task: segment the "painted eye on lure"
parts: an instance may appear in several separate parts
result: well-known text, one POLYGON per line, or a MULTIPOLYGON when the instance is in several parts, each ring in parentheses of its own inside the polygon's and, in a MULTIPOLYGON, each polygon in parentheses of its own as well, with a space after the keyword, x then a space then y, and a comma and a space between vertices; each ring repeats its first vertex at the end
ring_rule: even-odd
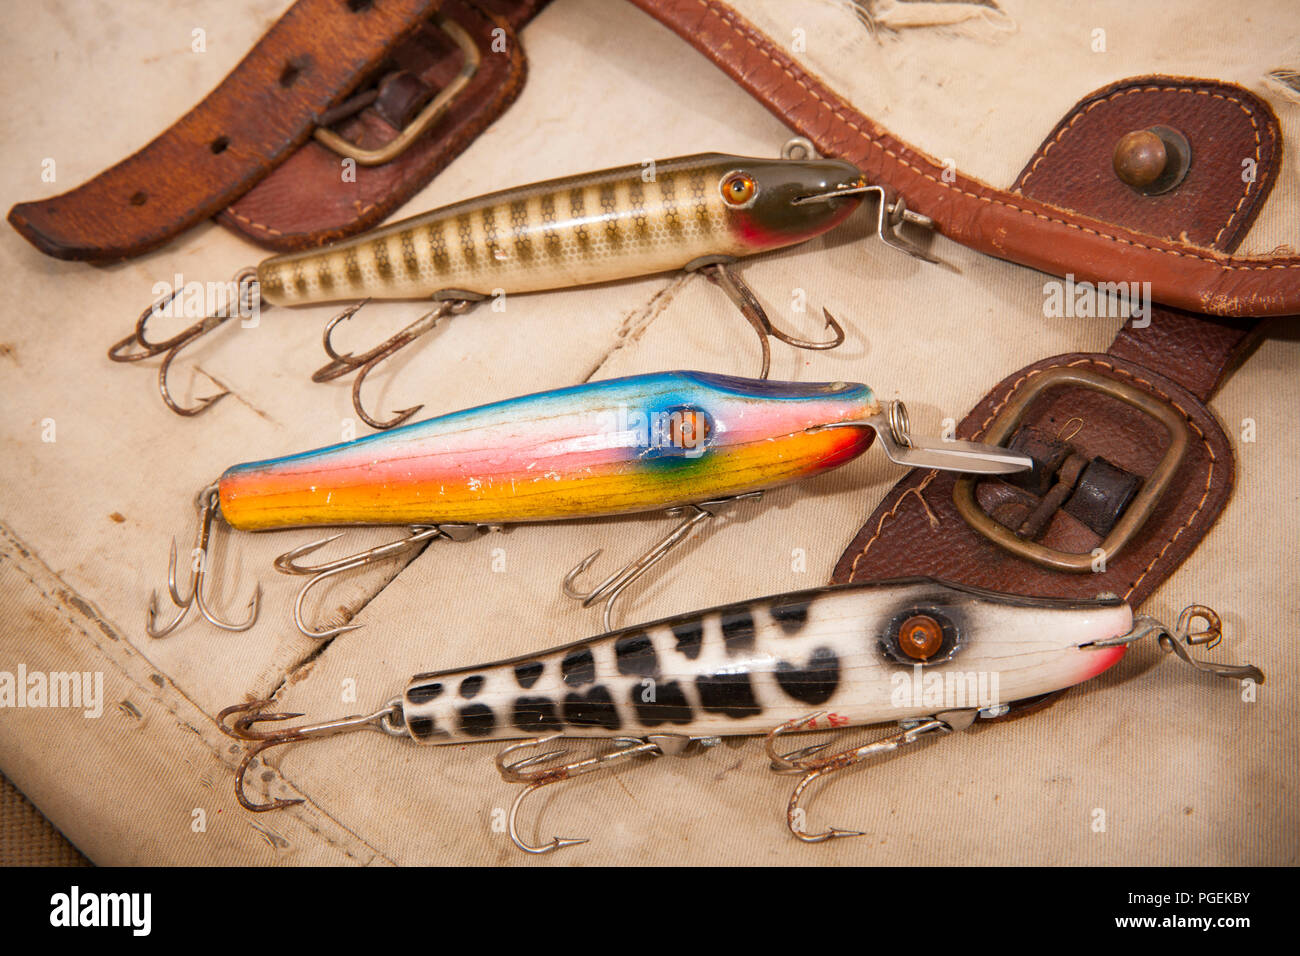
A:
POLYGON ((721 193, 725 201, 730 205, 739 207, 748 204, 755 196, 757 189, 755 181, 745 173, 734 173, 724 179, 721 185, 721 193))
POLYGON ((671 409, 668 415, 668 428, 670 444, 673 448, 686 449, 702 448, 713 436, 713 427, 708 415, 703 409, 689 405, 671 409))
POLYGON ((907 619, 900 628, 899 645, 905 655, 923 661, 929 659, 939 650, 943 641, 943 629, 937 620, 930 616, 921 614, 907 619))
POLYGON ((887 630, 882 644, 887 656, 902 664, 935 664, 950 659, 958 648, 958 629, 950 619, 931 608, 922 609, 912 608, 896 616, 887 630))

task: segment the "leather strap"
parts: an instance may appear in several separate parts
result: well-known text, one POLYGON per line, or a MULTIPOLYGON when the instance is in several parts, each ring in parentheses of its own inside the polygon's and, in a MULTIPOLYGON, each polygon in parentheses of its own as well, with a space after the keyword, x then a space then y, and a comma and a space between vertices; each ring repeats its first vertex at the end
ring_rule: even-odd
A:
MULTIPOLYGON (((793 128, 811 140, 821 152, 854 161, 871 181, 894 188, 906 198, 908 207, 933 218, 943 235, 987 254, 1062 276, 1071 273, 1084 281, 1150 281, 1155 300, 1185 310, 1231 316, 1289 315, 1300 312, 1300 256, 1233 257, 1224 253, 1199 230, 1146 229, 1125 217, 1133 209, 1103 200, 1074 209, 1079 193, 1063 191, 1052 201, 1028 191, 1003 191, 960 173, 945 182, 943 166, 874 124, 721 0, 631 0, 635 4, 676 31, 793 128)), ((1225 93, 1221 85, 1163 80, 1162 102, 1176 100, 1180 109, 1197 112, 1200 101, 1220 96, 1226 109, 1216 121, 1248 137, 1249 149, 1234 156, 1223 186, 1241 179, 1240 159, 1249 157, 1258 168, 1275 165, 1280 151, 1275 118, 1266 104, 1235 86, 1225 93)), ((1272 186, 1260 177, 1244 201, 1257 209, 1272 186)), ((1217 224, 1225 231, 1241 231, 1254 216, 1240 213, 1217 224)), ((1046 164, 1065 162, 1050 136, 1043 148, 1046 164)), ((1175 218, 1191 228, 1204 217, 1179 213, 1175 218)), ((1074 124, 1073 130, 1092 129, 1089 117, 1074 124)), ((1090 157, 1107 170, 1110 154, 1090 157)), ((1034 186, 1049 178, 1041 169, 1030 181, 1034 186)), ((1093 102, 1105 102, 1109 94, 1099 90, 1093 102)))
MULTIPOLYGON (((833 575, 836 582, 912 574, 925 574, 1027 595, 1088 598, 1109 590, 1137 606, 1175 569, 1212 526, 1232 491, 1234 463, 1229 440, 1204 402, 1253 342, 1255 321, 1211 317, 1153 305, 1148 324, 1136 317, 1125 324, 1107 354, 1072 354, 1045 359, 1007 377, 957 426, 960 437, 981 440, 1002 412, 1052 375, 1067 383, 1043 391, 1026 407, 1018 442, 1050 474, 977 483, 975 496, 979 509, 1002 526, 1025 529, 1038 544, 1085 556, 1102 542, 1110 525, 1150 485, 1178 430, 1185 429, 1187 448, 1154 508, 1133 539, 1099 567, 1072 574, 1025 559, 972 526, 959 510, 958 476, 914 470, 891 490, 842 556, 833 575), (1117 382, 1149 401, 1175 424, 1173 429, 1115 394, 1069 383, 1065 377, 1082 370, 1110 389, 1117 382), (1091 465, 1066 474, 1068 461, 1091 465), (1047 520, 1037 511, 1046 502, 1047 520)), ((1238 103, 1250 95, 1231 86, 1198 81, 1196 98, 1184 100, 1164 78, 1147 78, 1103 89, 1081 101, 1040 148, 1019 178, 1017 189, 1052 203, 1064 197, 1101 215, 1125 218, 1141 229, 1177 229, 1182 219, 1210 245, 1231 250, 1241 238, 1279 171, 1281 153, 1273 149, 1253 184, 1240 179, 1230 138, 1238 103), (1128 187, 1095 171, 1112 156, 1118 135, 1160 122, 1173 123, 1188 139, 1197 171, 1167 195, 1134 201, 1128 187), (1228 149, 1214 149, 1228 136, 1228 149)), ((1278 142, 1273 120, 1257 132, 1263 141, 1278 142)))
POLYGON ((436 9, 438 0, 298 0, 208 96, 150 144, 81 186, 48 200, 16 204, 9 214, 10 224, 44 253, 59 258, 99 262, 130 258, 151 250, 224 207, 269 173, 312 133, 318 115, 353 89, 392 48, 436 9))
MULTIPOLYGON (((218 222, 264 247, 282 252, 313 247, 370 229, 381 222, 439 173, 515 100, 526 78, 526 59, 515 31, 546 5, 547 0, 443 0, 440 15, 465 29, 482 57, 476 73, 431 130, 394 159, 379 166, 357 166, 344 178, 339 154, 310 139, 273 172, 219 214, 218 222)), ((389 55, 387 72, 378 81, 379 96, 372 105, 334 127, 343 138, 367 149, 378 149, 396 138, 406 119, 457 74, 464 56, 446 32, 431 23, 424 23, 389 55)))

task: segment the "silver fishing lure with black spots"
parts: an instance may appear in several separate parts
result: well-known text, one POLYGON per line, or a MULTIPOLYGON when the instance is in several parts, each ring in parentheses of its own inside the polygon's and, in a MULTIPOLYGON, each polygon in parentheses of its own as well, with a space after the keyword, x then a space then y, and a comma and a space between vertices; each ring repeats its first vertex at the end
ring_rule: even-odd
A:
POLYGON ((243 775, 253 757, 272 745, 369 727, 429 745, 527 739, 502 751, 496 760, 505 779, 526 784, 510 810, 510 834, 517 847, 539 853, 585 841, 557 837, 539 848, 520 839, 515 819, 526 795, 546 785, 640 756, 682 753, 728 735, 765 734, 775 769, 804 775, 789 803, 787 818, 793 834, 810 843, 858 832, 838 830, 807 834, 797 802, 808 785, 821 776, 936 733, 965 728, 977 717, 1001 717, 1010 703, 1053 692, 1089 679, 1117 662, 1134 639, 1154 633, 1181 657, 1223 676, 1263 680, 1255 668, 1210 666, 1191 661, 1182 644, 1203 642, 1189 631, 1192 615, 1208 619, 1214 612, 1197 608, 1171 632, 1148 618, 1135 619, 1129 606, 1113 596, 1086 602, 1024 598, 922 579, 836 586, 747 601, 628 628, 540 653, 479 665, 414 676, 400 696, 372 714, 280 731, 254 730, 257 722, 286 720, 301 715, 264 713, 268 700, 226 708, 217 719, 224 732, 258 744, 245 757, 236 778, 236 795, 247 810, 270 810, 300 801, 281 799, 255 805, 243 792, 243 775), (782 755, 774 749, 777 738, 794 731, 858 726, 895 721, 903 726, 898 734, 845 752, 824 755, 825 744, 782 755), (507 763, 510 753, 560 737, 613 738, 615 749, 557 766, 558 750, 507 763))

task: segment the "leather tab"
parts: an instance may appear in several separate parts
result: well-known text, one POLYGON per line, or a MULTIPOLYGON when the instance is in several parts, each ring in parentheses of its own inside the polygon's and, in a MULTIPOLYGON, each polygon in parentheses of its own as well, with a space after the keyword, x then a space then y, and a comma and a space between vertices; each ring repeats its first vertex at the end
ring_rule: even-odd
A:
MULTIPOLYGON (((526 61, 515 28, 545 6, 547 0, 496 0, 492 4, 444 0, 440 16, 461 26, 479 49, 481 61, 477 72, 434 126, 397 157, 379 166, 355 165, 345 180, 342 174, 343 157, 312 139, 304 144, 277 169, 221 212, 217 221, 263 247, 281 252, 315 247, 376 227, 442 170, 516 99, 526 78, 526 61)), ((431 23, 424 23, 386 59, 387 72, 377 78, 379 95, 373 104, 332 128, 345 139, 365 149, 379 149, 395 139, 403 123, 394 122, 418 109, 457 74, 464 56, 451 38, 431 23)))
MULTIPOLYGON (((1228 439, 1212 413, 1182 387, 1139 366, 1106 355, 1072 354, 1043 360, 1005 379, 957 426, 958 438, 979 441, 996 414, 1040 373, 1060 367, 1093 370, 1131 385, 1176 409, 1191 433, 1188 450, 1163 496, 1133 542, 1105 562, 1103 572, 1063 573, 1011 554, 968 526, 956 509, 952 492, 959 476, 946 472, 913 470, 891 490, 838 561, 832 580, 837 583, 922 575, 1028 596, 1088 599, 1109 591, 1137 606, 1178 566, 1216 519, 1231 492, 1234 464, 1228 439)), ((1087 459, 1102 458, 1137 476, 1148 476, 1167 448, 1169 436, 1161 425, 1130 406, 1100 392, 1067 386, 1045 392, 1030 408, 1025 424, 1052 436, 1083 423, 1069 443, 1087 459)), ((1100 544, 1101 536, 1068 513, 1057 511, 1040 539, 1045 546, 1085 555, 1100 544)), ((996 513, 1000 504, 1025 493, 1000 480, 980 483, 979 502, 986 512, 996 513)))
MULTIPOLYGON (((1218 318, 1152 304, 1149 314, 1129 320, 1106 355, 1065 355, 1039 361, 1004 380, 958 426, 958 437, 979 441, 1002 408, 1048 369, 1083 368, 1142 391, 1186 423, 1189 439, 1184 457, 1150 516, 1127 544, 1088 574, 1059 571, 1013 553, 966 523, 954 499, 958 476, 916 470, 899 482, 873 513, 837 565, 833 581, 846 582, 918 574, 1035 596, 1088 598, 1109 591, 1137 606, 1175 569, 1213 525, 1232 490, 1234 466, 1230 441, 1204 401, 1251 345, 1256 320, 1218 318)), ((1240 242, 1277 175, 1280 153, 1276 118, 1249 93, 1227 84, 1145 76, 1107 87, 1083 99, 1057 126, 1022 172, 1017 187, 1025 194, 1127 227, 1172 236, 1192 235, 1228 252, 1240 242), (1181 181, 1166 192, 1146 196, 1119 178, 1114 168, 1116 145, 1127 132, 1155 127, 1176 128, 1188 144, 1191 160, 1181 181), (1255 160, 1254 181, 1242 177, 1242 157, 1255 160)), ((1014 442, 1042 463, 1031 474, 978 483, 977 506, 1004 525, 1014 523, 1046 547, 1083 556, 1097 548, 1150 478, 1170 442, 1168 429, 1133 406, 1103 392, 1070 386, 1045 390, 1028 407, 1014 442), (1062 480, 1071 460, 1082 466, 1062 480)))
POLYGON ((47 200, 16 204, 8 215, 11 225, 43 252, 56 258, 103 262, 133 257, 151 250, 224 207, 265 176, 311 134, 316 116, 343 97, 373 70, 391 48, 437 8, 437 0, 297 0, 211 94, 143 149, 73 190, 47 200))
POLYGON ((1268 105, 1248 90, 1230 83, 1146 75, 1115 83, 1086 96, 1053 130, 1017 179, 1012 191, 1155 236, 1222 250, 1235 249, 1254 221, 1273 186, 1279 168, 1280 147, 1277 123, 1268 105), (1117 145, 1125 134, 1154 127, 1169 127, 1182 135, 1190 149, 1190 165, 1181 183, 1158 195, 1145 195, 1122 181, 1112 165, 1117 145))
MULTIPOLYGON (((1262 100, 1240 86, 1212 81, 1149 75, 1106 86, 1082 99, 1045 140, 1017 179, 1017 192, 1156 235, 1185 239, 1225 251, 1235 250, 1257 216, 1280 171, 1281 147, 1276 118, 1262 100), (1128 132, 1159 126, 1173 128, 1183 135, 1190 149, 1190 164, 1184 180, 1169 191, 1153 196, 1143 195, 1121 181, 1112 164, 1117 142, 1128 132)), ((1254 341, 1255 320, 1220 318, 1155 305, 1149 317, 1127 322, 1108 352, 1178 381, 1203 401, 1211 395, 1230 368, 1242 360, 1254 341)))

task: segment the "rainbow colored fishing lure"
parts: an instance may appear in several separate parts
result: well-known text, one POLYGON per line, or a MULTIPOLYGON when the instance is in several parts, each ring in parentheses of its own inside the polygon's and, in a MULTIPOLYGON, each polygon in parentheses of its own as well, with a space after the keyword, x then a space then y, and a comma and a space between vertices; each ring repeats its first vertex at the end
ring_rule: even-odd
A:
MULTIPOLYGON (((295 604, 295 621, 303 633, 324 637, 347 628, 310 631, 301 619, 302 596, 322 578, 389 557, 438 537, 451 537, 491 526, 682 508, 687 514, 681 524, 643 556, 586 595, 573 590, 572 582, 594 559, 590 556, 565 578, 565 592, 589 605, 604 598, 607 625, 616 596, 723 503, 826 472, 859 456, 878 435, 889 456, 902 464, 986 473, 1019 471, 1032 466, 1031 458, 968 442, 921 443, 909 437, 901 402, 885 410, 863 384, 773 382, 683 370, 627 377, 534 394, 450 414, 331 447, 230 468, 199 496, 200 522, 196 548, 204 552, 212 521, 219 514, 236 530, 260 530, 329 525, 408 525, 409 537, 329 564, 305 566, 296 562, 325 541, 297 548, 276 559, 277 570, 312 576, 295 604)), ((175 546, 169 588, 179 612, 169 625, 155 627, 156 597, 149 606, 148 633, 159 637, 178 626, 193 603, 212 624, 231 630, 245 630, 255 620, 257 595, 250 604, 250 619, 237 624, 221 621, 203 605, 203 567, 192 572, 190 598, 182 598, 174 585, 175 546)))
POLYGON ((832 424, 869 418, 881 410, 868 386, 852 383, 774 383, 696 372, 678 371, 616 379, 535 394, 465 410, 303 454, 233 466, 218 480, 222 515, 234 529, 249 530, 315 525, 377 524, 508 523, 623 514, 742 495, 814 476, 856 458, 873 440, 870 428, 823 428, 832 424))

